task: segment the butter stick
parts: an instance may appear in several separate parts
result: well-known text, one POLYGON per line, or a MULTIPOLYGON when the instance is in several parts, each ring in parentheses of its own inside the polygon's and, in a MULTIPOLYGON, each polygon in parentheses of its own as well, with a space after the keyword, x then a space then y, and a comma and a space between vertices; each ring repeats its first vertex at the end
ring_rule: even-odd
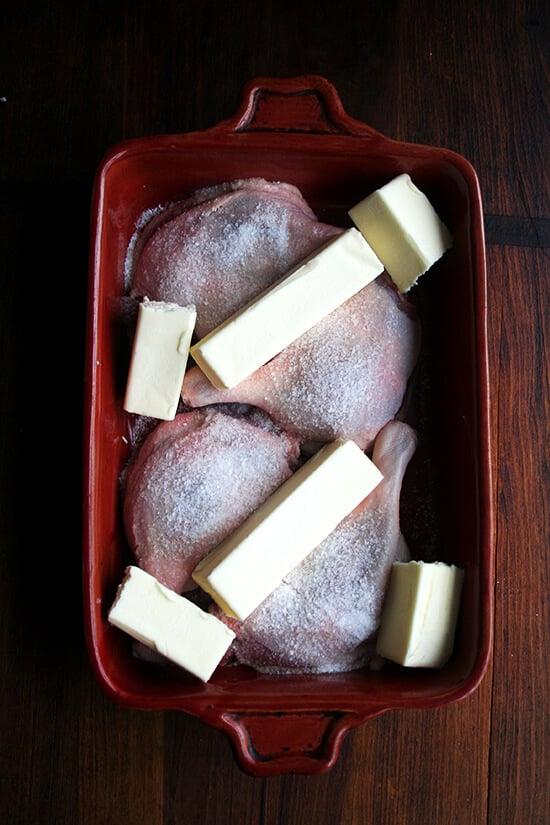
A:
POLYGON ((209 680, 236 635, 216 617, 202 610, 190 601, 165 587, 152 576, 136 566, 128 566, 126 572, 108 616, 109 622, 153 650, 168 658, 205 682, 209 680))
POLYGON ((316 254, 309 258, 270 289, 208 334, 191 348, 191 355, 213 385, 219 389, 228 389, 233 387, 280 352, 319 321, 369 283, 383 271, 383 266, 358 230, 352 227, 333 239, 316 254))
POLYGON ((243 620, 280 584, 283 578, 326 538, 329 534, 382 480, 382 474, 354 442, 338 440, 326 445, 303 465, 229 537, 201 561, 193 572, 193 579, 214 599, 227 615, 243 620))
POLYGON ((182 307, 175 303, 145 300, 140 304, 124 401, 124 409, 129 412, 171 421, 175 417, 188 358, 191 339, 196 319, 195 307, 182 307))
POLYGON ((413 561, 408 563, 398 562, 393 565, 382 613, 381 623, 377 638, 376 651, 381 656, 408 667, 440 668, 444 665, 452 653, 464 572, 458 567, 439 562, 431 563, 413 561))
POLYGON ((371 246, 400 291, 405 293, 416 283, 417 279, 437 261, 452 244, 452 236, 441 220, 427 197, 413 182, 408 174, 401 174, 354 206, 349 211, 349 216, 371 246))

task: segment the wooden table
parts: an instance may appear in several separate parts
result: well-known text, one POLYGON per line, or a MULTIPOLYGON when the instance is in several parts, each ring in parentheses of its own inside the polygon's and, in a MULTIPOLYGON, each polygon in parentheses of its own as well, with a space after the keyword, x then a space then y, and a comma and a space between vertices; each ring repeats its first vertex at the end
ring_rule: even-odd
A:
POLYGON ((483 3, 392 2, 300 3, 251 2, 116 2, 43 3, 22 1, 5 5, 0 26, 0 180, 2 415, 0 598, 1 676, 0 703, 0 820, 11 825, 131 825, 294 823, 413 825, 546 825, 550 822, 548 697, 549 399, 548 330, 550 217, 548 203, 548 14, 541 3, 512 0, 483 3), (83 368, 90 188, 95 169, 109 146, 128 137, 203 129, 234 113, 243 83, 256 76, 289 76, 315 73, 327 77, 339 91, 347 113, 393 138, 451 148, 467 157, 478 172, 484 201, 487 246, 492 437, 496 539, 494 654, 484 682, 467 700, 437 709, 385 713, 348 734, 334 769, 326 775, 256 779, 239 771, 225 736, 185 714, 129 711, 111 704, 93 678, 84 645, 80 591, 83 368))

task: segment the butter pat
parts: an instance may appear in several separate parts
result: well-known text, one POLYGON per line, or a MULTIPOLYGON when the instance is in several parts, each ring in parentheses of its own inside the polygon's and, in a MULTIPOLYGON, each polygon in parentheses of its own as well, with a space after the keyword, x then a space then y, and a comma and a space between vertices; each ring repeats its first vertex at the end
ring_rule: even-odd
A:
POLYGON ((376 644, 376 652, 381 656, 408 667, 440 668, 444 665, 452 653, 463 579, 463 570, 440 562, 430 563, 414 561, 407 563, 397 563, 393 565, 376 644))
POLYGON ((124 403, 124 409, 129 412, 171 421, 175 416, 178 404, 196 317, 195 307, 182 307, 174 303, 145 300, 139 305, 138 316, 124 403))
POLYGON ((280 352, 323 318, 377 277, 383 270, 383 266, 358 230, 354 228, 345 231, 279 281, 270 289, 208 334, 191 348, 192 356, 213 385, 219 389, 228 389, 233 387, 280 352))
POLYGON ((400 291, 405 292, 412 287, 419 277, 437 261, 452 244, 452 236, 435 211, 427 197, 413 182, 408 174, 401 174, 350 209, 348 214, 371 246, 400 291))
POLYGON ((108 616, 109 622, 196 676, 203 681, 207 682, 229 647, 235 635, 227 626, 214 616, 205 612, 190 601, 165 587, 152 576, 136 566, 129 566, 108 616))
POLYGON ((283 578, 326 538, 329 534, 382 480, 382 474, 354 442, 338 440, 326 445, 303 465, 243 523, 239 529, 202 560, 193 572, 193 579, 210 594, 227 615, 243 620, 280 584, 283 578))

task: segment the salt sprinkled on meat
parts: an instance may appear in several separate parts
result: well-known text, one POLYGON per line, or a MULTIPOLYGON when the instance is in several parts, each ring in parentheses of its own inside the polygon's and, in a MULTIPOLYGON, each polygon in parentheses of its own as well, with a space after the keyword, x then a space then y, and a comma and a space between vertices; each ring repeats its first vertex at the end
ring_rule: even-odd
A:
POLYGON ((168 218, 154 214, 154 227, 146 226, 143 237, 134 240, 131 258, 127 262, 126 273, 131 279, 131 296, 148 296, 152 300, 172 301, 183 305, 194 304, 197 309, 196 335, 201 337, 263 291, 314 250, 341 230, 318 221, 297 189, 289 185, 252 179, 244 181, 210 199, 187 202, 181 212, 177 206, 171 207, 168 218))
POLYGON ((389 571, 394 561, 408 559, 408 551, 399 527, 399 498, 404 473, 416 447, 416 434, 407 424, 394 421, 386 425, 376 440, 373 459, 384 475, 384 480, 285 580, 244 622, 228 622, 237 634, 231 653, 237 661, 268 673, 302 672, 306 673, 347 671, 362 666, 368 658, 368 642, 377 629, 389 571))
POLYGON ((258 415, 254 419, 225 414, 216 409, 180 413, 173 421, 160 423, 147 438, 127 472, 123 513, 127 537, 139 564, 167 586, 179 592, 195 585, 191 579, 191 572, 202 557, 234 530, 289 476, 299 460, 298 440, 277 430, 270 424, 264 427, 258 415))
POLYGON ((216 390, 197 366, 186 374, 181 395, 187 405, 196 407, 226 401, 253 404, 263 409, 282 427, 296 433, 306 447, 339 438, 352 438, 363 448, 370 447, 377 433, 400 409, 419 349, 419 326, 383 278, 378 278, 327 316, 269 362, 231 390, 216 390))

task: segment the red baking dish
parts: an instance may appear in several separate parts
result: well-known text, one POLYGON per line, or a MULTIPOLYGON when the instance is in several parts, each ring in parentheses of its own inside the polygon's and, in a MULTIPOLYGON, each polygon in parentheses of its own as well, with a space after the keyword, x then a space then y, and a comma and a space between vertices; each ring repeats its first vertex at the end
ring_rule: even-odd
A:
POLYGON ((446 149, 396 142, 346 114, 334 86, 321 76, 256 79, 245 86, 237 113, 210 129, 186 134, 152 136, 126 141, 109 150, 98 171, 93 194, 86 380, 84 553, 83 560, 85 626, 91 663, 100 685, 114 701, 129 708, 182 710, 225 732, 243 770, 259 777, 287 773, 323 773, 335 764, 343 738, 351 729, 391 709, 429 708, 464 699, 481 683, 491 652, 493 597, 493 532, 486 327, 486 269, 481 197, 475 171, 464 157, 446 149), (179 199, 196 188, 237 178, 260 177, 296 184, 321 220, 344 226, 351 225, 347 210, 389 179, 405 171, 428 196, 454 235, 454 246, 409 293, 423 324, 424 343, 408 420, 419 432, 419 447, 407 472, 402 498, 402 528, 413 558, 454 563, 466 570, 454 654, 441 670, 407 669, 392 665, 330 676, 264 676, 243 667, 219 667, 207 685, 178 669, 146 663, 132 656, 130 638, 108 624, 107 615, 126 566, 132 559, 120 521, 119 476, 128 456, 128 417, 122 407, 129 353, 121 343, 119 308, 124 291, 123 260, 137 221, 144 210, 179 199))

